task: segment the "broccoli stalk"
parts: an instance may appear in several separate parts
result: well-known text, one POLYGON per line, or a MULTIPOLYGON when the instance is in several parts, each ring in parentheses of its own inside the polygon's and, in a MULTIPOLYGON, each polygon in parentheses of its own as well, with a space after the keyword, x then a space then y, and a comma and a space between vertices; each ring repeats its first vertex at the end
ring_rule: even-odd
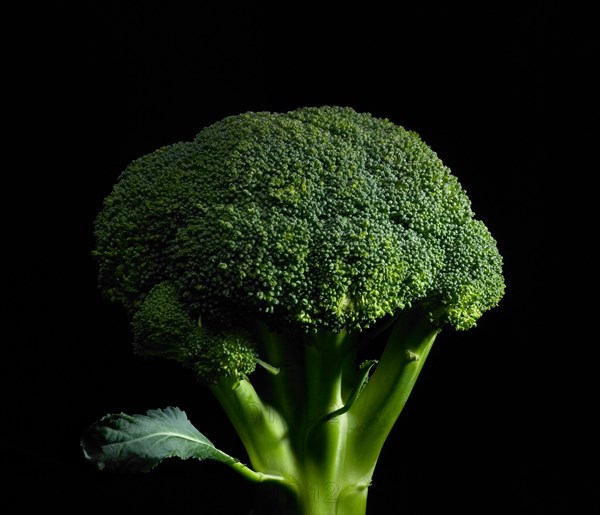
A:
POLYGON ((367 362, 362 371, 356 365, 357 337, 344 332, 320 334, 306 338, 302 345, 305 353, 303 361, 299 362, 296 355, 291 366, 283 360, 280 350, 287 347, 281 336, 262 333, 271 350, 264 353, 281 371, 271 377, 271 391, 278 394, 273 404, 266 404, 259 396, 248 378, 237 381, 226 377, 211 387, 245 446, 253 469, 270 472, 270 481, 279 483, 297 497, 302 514, 365 513, 367 493, 379 454, 412 389, 439 330, 428 322, 422 313, 407 312, 395 323, 382 356, 371 379, 367 381, 367 374, 374 362, 367 362), (306 376, 301 381, 304 398, 301 404, 298 395, 299 374, 306 376))
POLYGON ((475 219, 466 193, 435 154, 414 134, 389 122, 342 107, 302 108, 285 114, 251 113, 229 117, 204 129, 194 141, 163 148, 132 163, 122 175, 95 222, 100 283, 106 295, 130 311, 136 354, 177 360, 214 393, 247 450, 249 467, 219 450, 187 420, 186 414, 177 408, 149 411, 144 415, 109 415, 91 426, 81 438, 86 457, 100 468, 148 471, 167 457, 219 460, 252 481, 276 484, 293 499, 297 514, 366 514, 367 493, 381 450, 405 404, 438 334, 443 328, 470 329, 484 312, 497 305, 503 294, 502 259, 487 228, 475 219), (374 340, 385 340, 384 351, 359 364, 359 356, 375 352, 374 340))

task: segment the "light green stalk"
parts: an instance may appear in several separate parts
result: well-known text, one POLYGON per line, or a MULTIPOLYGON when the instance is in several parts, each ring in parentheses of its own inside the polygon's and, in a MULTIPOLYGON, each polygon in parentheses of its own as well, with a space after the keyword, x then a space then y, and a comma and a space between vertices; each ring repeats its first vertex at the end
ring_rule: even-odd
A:
POLYGON ((402 315, 394 326, 381 358, 366 388, 349 412, 351 436, 348 444, 355 457, 354 466, 366 473, 372 473, 382 448, 393 426, 405 405, 427 358, 440 329, 430 324, 422 314, 409 312, 402 315))
POLYGON ((232 379, 225 378, 210 387, 224 409, 241 440, 248 454, 251 464, 256 471, 265 474, 289 477, 293 477, 296 473, 296 464, 295 455, 290 445, 287 424, 275 409, 264 403, 258 395, 251 383, 247 380, 236 381, 232 379))
POLYGON ((395 323, 382 356, 365 388, 367 368, 356 368, 357 335, 345 333, 320 333, 303 339, 304 357, 294 356, 297 361, 292 366, 283 336, 263 331, 266 358, 282 372, 270 378, 276 393, 275 407, 264 404, 248 380, 241 380, 237 386, 233 380, 223 380, 213 388, 245 446, 254 469, 265 477, 256 476, 260 481, 284 477, 277 483, 286 485, 297 500, 297 513, 301 515, 361 515, 366 513, 367 494, 376 463, 384 443, 411 392, 439 330, 428 322, 421 313, 404 313, 395 323))

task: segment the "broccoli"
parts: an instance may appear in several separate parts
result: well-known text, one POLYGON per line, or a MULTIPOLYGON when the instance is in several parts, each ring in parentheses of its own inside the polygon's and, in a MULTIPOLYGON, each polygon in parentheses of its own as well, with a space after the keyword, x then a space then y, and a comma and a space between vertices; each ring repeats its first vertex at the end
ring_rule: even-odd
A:
POLYGON ((287 113, 253 112, 230 116, 203 129, 193 141, 166 146, 131 163, 121 175, 95 222, 95 235, 100 287, 108 298, 121 304, 131 313, 134 348, 137 355, 175 359, 212 390, 242 440, 250 461, 248 466, 217 449, 176 407, 149 411, 144 415, 109 414, 86 430, 81 441, 85 456, 102 469, 149 470, 168 456, 219 459, 250 480, 279 485, 295 499, 298 514, 365 514, 368 488, 382 447, 409 395, 438 333, 444 328, 471 329, 483 313, 497 305, 504 293, 501 256, 487 227, 474 216, 467 193, 434 152, 414 133, 383 119, 344 107, 300 108, 287 113), (382 339, 386 342, 381 355, 359 364, 382 339))

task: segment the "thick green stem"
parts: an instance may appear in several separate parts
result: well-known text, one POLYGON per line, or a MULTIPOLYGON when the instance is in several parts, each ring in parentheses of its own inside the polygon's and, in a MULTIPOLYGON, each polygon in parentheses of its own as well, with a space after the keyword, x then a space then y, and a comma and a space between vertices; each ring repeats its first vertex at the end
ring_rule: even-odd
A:
POLYGON ((346 367, 346 358, 350 355, 349 350, 350 341, 345 333, 328 333, 316 335, 313 341, 306 345, 306 385, 307 395, 306 408, 308 421, 316 420, 325 414, 340 408, 343 404, 342 392, 343 386, 343 372, 346 367))
POLYGON ((347 400, 343 396, 348 387, 344 383, 344 377, 350 368, 355 369, 355 340, 344 332, 336 334, 320 334, 306 348, 306 369, 307 411, 304 447, 301 452, 303 466, 299 480, 301 513, 305 515, 314 514, 360 514, 365 512, 368 483, 364 483, 353 474, 352 457, 348 455, 347 437, 348 433, 348 417, 341 409, 347 400), (339 416, 328 416, 336 411, 340 412, 339 416))
POLYGON ((385 441, 402 410, 411 392, 436 337, 440 330, 428 322, 423 314, 418 312, 407 312, 400 317, 394 326, 382 356, 366 388, 349 411, 350 436, 348 440, 349 451, 355 455, 354 466, 371 475, 385 441))
POLYGON ((275 408, 265 404, 248 381, 222 380, 212 388, 242 440, 256 473, 247 471, 250 480, 283 485, 297 501, 297 514, 302 515, 365 515, 368 490, 378 457, 386 439, 411 392, 439 329, 428 323, 423 314, 415 311, 404 313, 395 323, 384 351, 371 378, 363 390, 367 369, 356 370, 356 337, 344 333, 319 333, 303 340, 285 341, 284 336, 262 331, 265 357, 270 364, 279 368, 281 373, 269 377, 274 391, 275 408), (297 354, 304 349, 303 357, 297 354))
POLYGON ((307 399, 306 404, 307 422, 305 438, 305 447, 303 454, 308 466, 318 466, 323 476, 333 478, 339 468, 339 454, 345 446, 345 431, 346 417, 339 417, 318 423, 325 415, 341 408, 345 402, 342 397, 343 383, 343 371, 348 350, 346 337, 346 333, 318 335, 312 344, 306 346, 306 381, 307 399))
POLYGON ((316 480, 307 483, 307 488, 300 500, 298 515, 364 515, 366 512, 368 485, 354 484, 349 484, 339 481, 324 482, 316 480))

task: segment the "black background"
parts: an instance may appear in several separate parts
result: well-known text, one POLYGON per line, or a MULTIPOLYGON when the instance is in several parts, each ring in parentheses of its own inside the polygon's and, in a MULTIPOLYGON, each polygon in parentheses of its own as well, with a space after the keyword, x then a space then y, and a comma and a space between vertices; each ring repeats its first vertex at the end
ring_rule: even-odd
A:
POLYGON ((252 508, 256 489, 220 464, 172 461, 143 476, 111 476, 94 471, 82 458, 78 437, 88 425, 107 412, 140 412, 177 404, 217 446, 243 459, 243 451, 215 400, 188 375, 169 363, 143 361, 132 355, 128 322, 121 310, 103 300, 96 287, 96 267, 91 257, 93 220, 117 176, 130 161, 163 145, 192 138, 199 130, 225 116, 246 111, 284 111, 307 105, 345 105, 383 117, 418 132, 437 152, 469 192, 475 212, 491 229, 505 258, 507 293, 501 304, 468 333, 443 332, 380 459, 369 496, 369 514, 389 514, 392 506, 405 515, 437 513, 591 514, 600 512, 598 457, 596 325, 595 177, 598 173, 597 144, 598 37, 593 12, 572 2, 465 3, 400 2, 392 7, 279 4, 268 8, 249 1, 240 6, 211 2, 146 2, 49 2, 6 15, 4 22, 11 35, 4 46, 7 92, 4 96, 6 137, 3 201, 6 242, 3 381, 1 456, 10 478, 0 498, 14 514, 32 507, 135 513, 151 507, 169 513, 247 514, 252 508))

